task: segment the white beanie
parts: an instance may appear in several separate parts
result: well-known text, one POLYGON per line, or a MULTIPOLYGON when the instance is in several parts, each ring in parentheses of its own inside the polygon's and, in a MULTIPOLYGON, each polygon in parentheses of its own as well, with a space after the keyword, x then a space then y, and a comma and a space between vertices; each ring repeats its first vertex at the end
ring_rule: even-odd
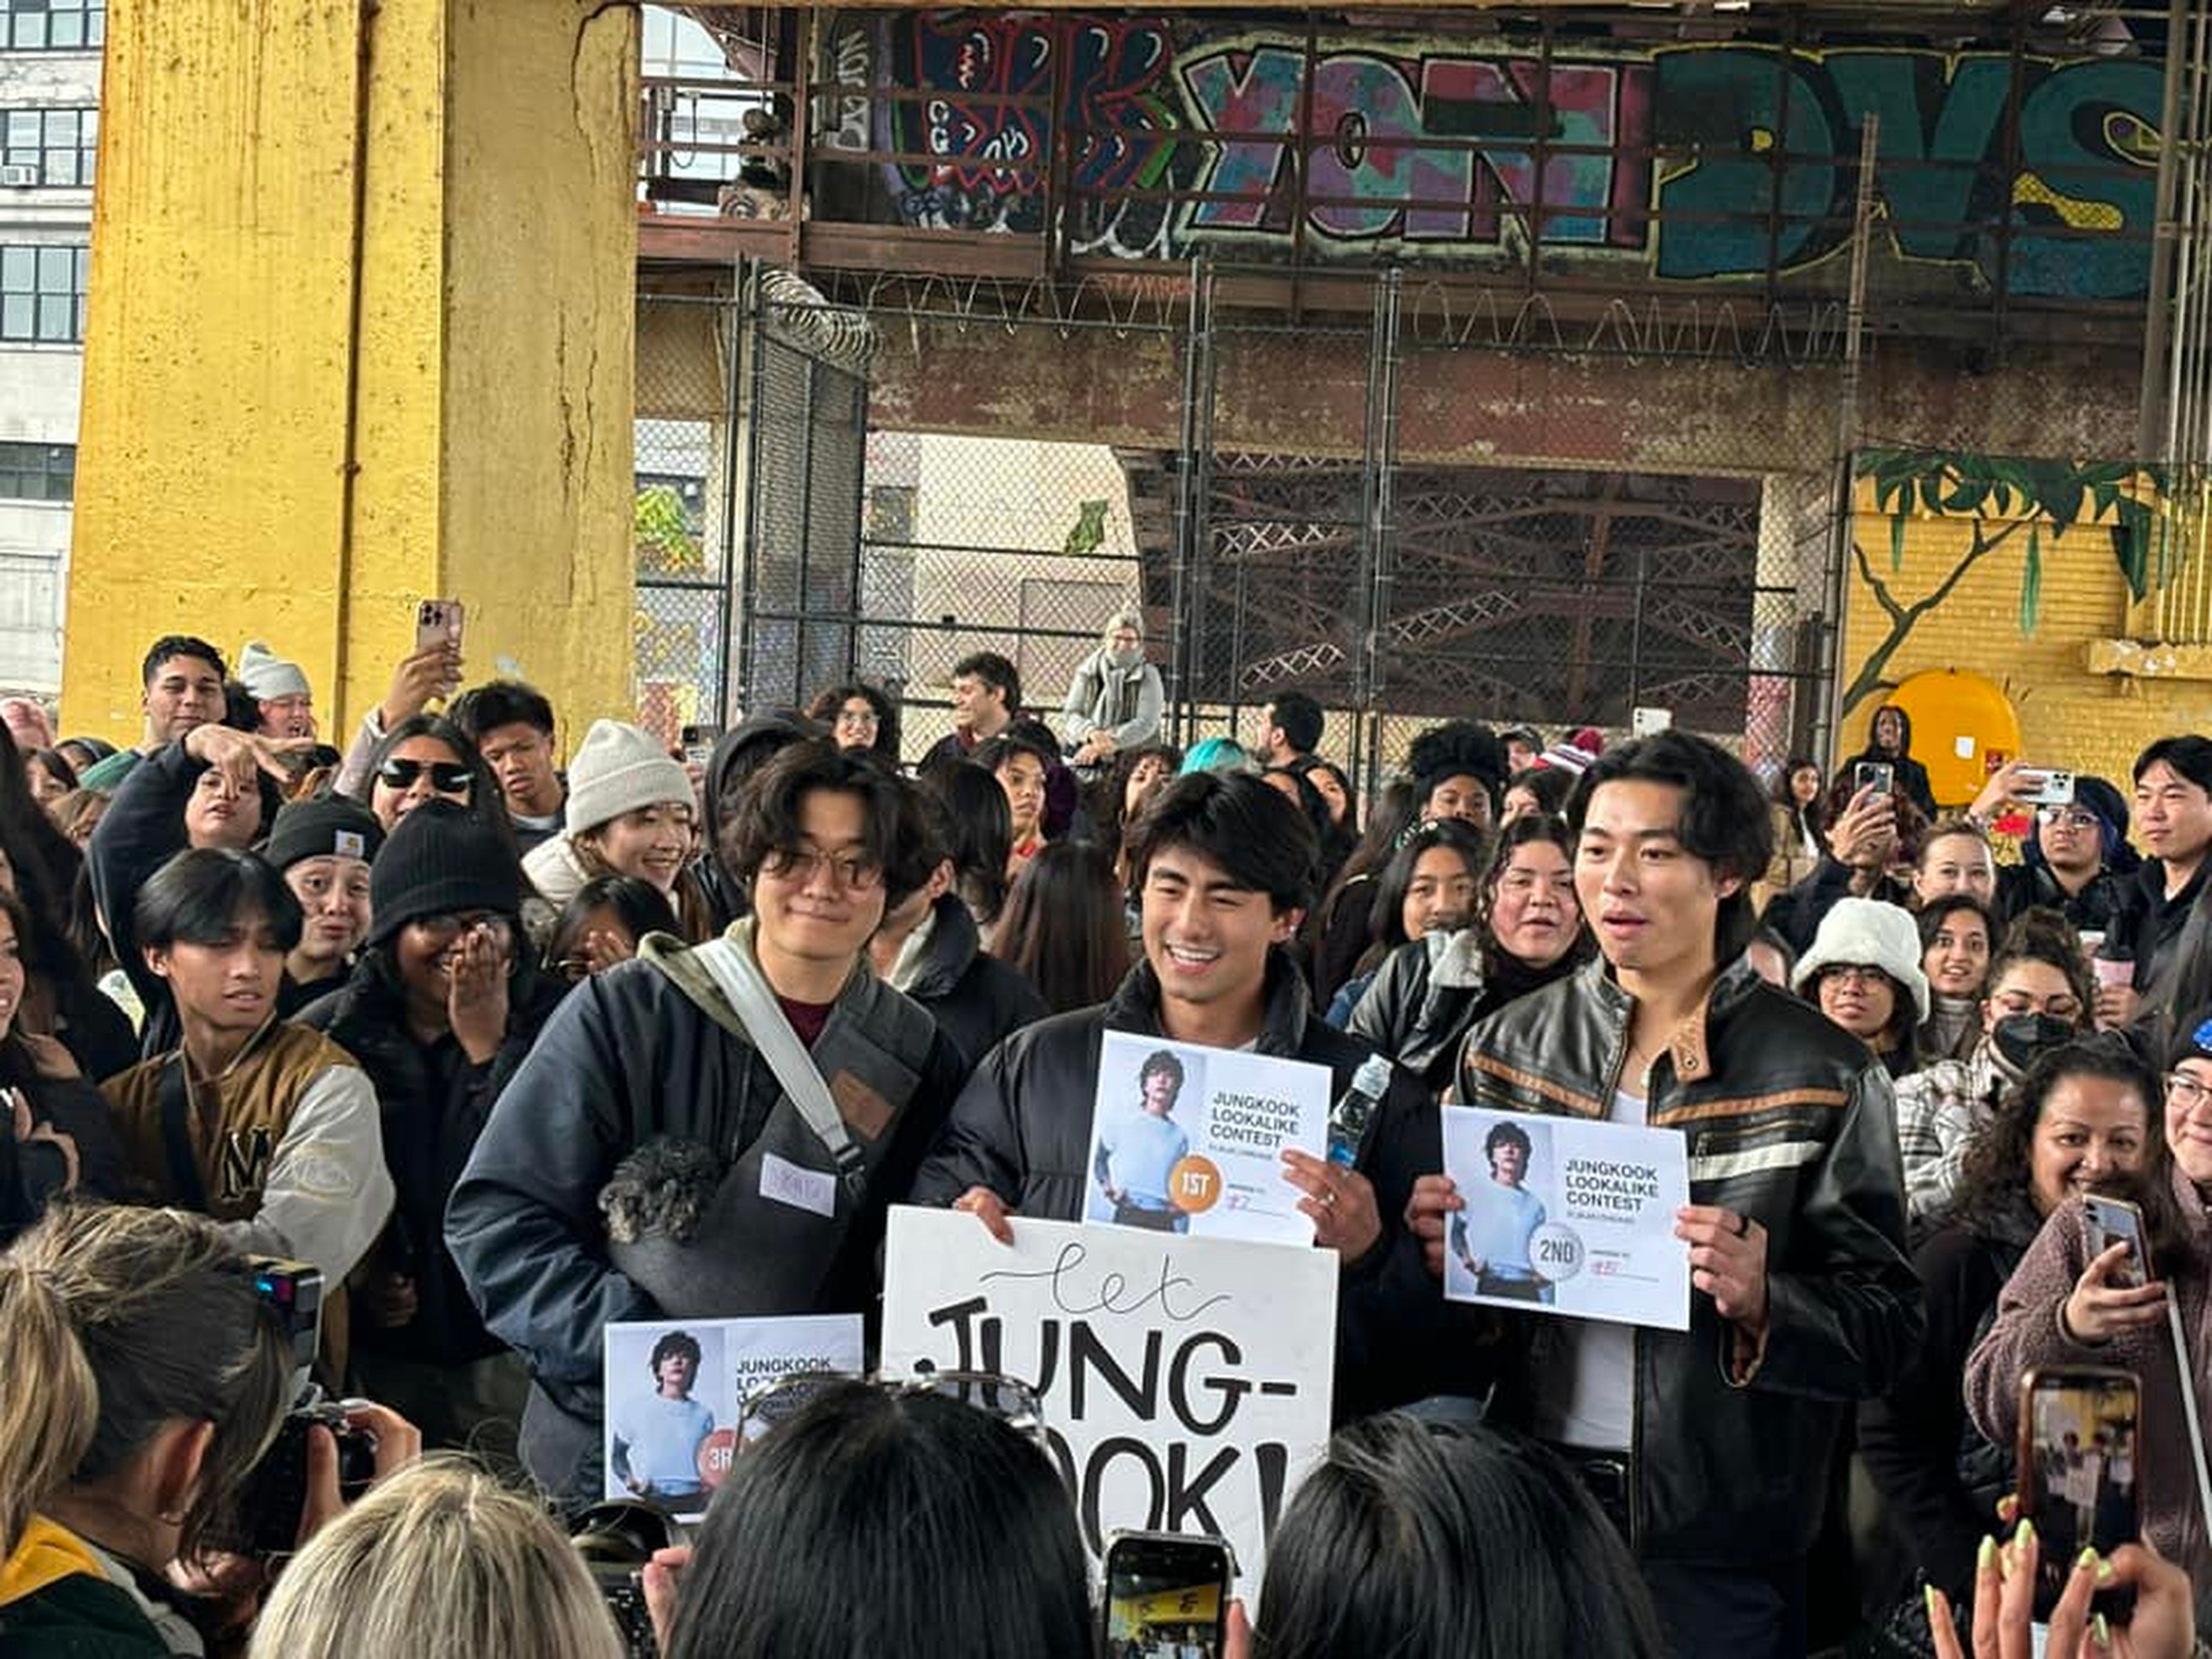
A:
POLYGON ((1821 921, 1812 946, 1796 965, 1791 984, 1801 993, 1826 969, 1843 966, 1873 966, 1910 991, 1922 1024, 1930 1016, 1930 992, 1922 965, 1922 946, 1912 915, 1896 904, 1847 896, 1836 901, 1821 921))
POLYGON ((299 665, 277 657, 267 645, 258 641, 246 641, 237 664, 237 679, 258 702, 310 695, 310 684, 299 665))
POLYGON ((656 738, 632 724, 606 720, 595 720, 569 763, 564 828, 570 836, 585 832, 635 810, 665 802, 691 803, 694 790, 684 765, 668 756, 656 738))

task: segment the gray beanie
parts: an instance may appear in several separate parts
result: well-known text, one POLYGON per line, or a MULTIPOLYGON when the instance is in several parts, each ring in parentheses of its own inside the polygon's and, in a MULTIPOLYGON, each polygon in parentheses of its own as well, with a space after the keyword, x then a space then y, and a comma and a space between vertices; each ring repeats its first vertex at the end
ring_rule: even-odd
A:
POLYGON ((256 640, 246 643, 238 662, 237 678, 258 702, 310 695, 310 686, 303 670, 295 663, 277 657, 268 645, 256 640))
POLYGON ((593 722, 569 764, 564 828, 569 835, 581 834, 635 810, 663 802, 691 803, 694 790, 683 764, 670 757, 654 736, 631 724, 603 719, 593 722))

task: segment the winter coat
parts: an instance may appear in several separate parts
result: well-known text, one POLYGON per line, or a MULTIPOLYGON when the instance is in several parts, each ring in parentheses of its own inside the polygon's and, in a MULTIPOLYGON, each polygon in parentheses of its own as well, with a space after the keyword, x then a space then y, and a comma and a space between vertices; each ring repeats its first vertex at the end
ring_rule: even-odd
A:
MULTIPOLYGON (((1108 1003, 1045 1018, 1007 1038, 976 1067, 913 1188, 914 1202, 946 1206, 972 1186, 990 1188, 1011 1210, 1042 1218, 1077 1222, 1083 1215, 1096 1086, 1103 1036, 1109 1030, 1161 1036, 1158 981, 1148 963, 1138 964, 1108 1003)), ((1346 1273, 1340 1293, 1335 1410, 1340 1419, 1440 1394, 1486 1393, 1497 1363, 1498 1322, 1441 1298, 1402 1220, 1415 1178, 1442 1168, 1441 1123, 1430 1097, 1400 1070, 1361 1146, 1358 1168, 1374 1184, 1382 1240, 1346 1273)), ((1304 982, 1279 952, 1270 965, 1266 1015, 1255 1052, 1328 1066, 1334 1099, 1372 1049, 1314 1017, 1304 982)))
POLYGON ((487 1333, 444 1241, 443 1219, 447 1201, 499 1093, 520 1065, 567 988, 558 982, 522 974, 511 982, 507 1037, 489 1062, 474 1065, 450 1033, 426 1045, 407 1030, 404 993, 381 951, 365 956, 345 982, 304 1009, 295 1023, 323 1032, 352 1054, 374 1085, 379 1103, 384 1155, 396 1192, 391 1221, 365 1261, 370 1270, 401 1273, 415 1282, 417 1310, 408 1325, 392 1329, 375 1324, 365 1297, 353 1303, 353 1334, 356 1350, 437 1364, 458 1365, 501 1352, 503 1346, 487 1333))
MULTIPOLYGON (((1805 1003, 1767 984, 1739 957, 1654 1063, 1646 1093, 1647 1123, 1683 1135, 1692 1205, 1721 1206, 1757 1223, 1766 1240, 1770 1322, 1756 1350, 1705 1295, 1692 1294, 1688 1330, 1635 1329, 1629 1543, 1641 1559, 1743 1570, 1802 1559, 1814 1544, 1856 1402, 1890 1389, 1921 1335, 1920 1287, 1906 1255, 1905 1210, 1889 1079, 1865 1048, 1805 1003)), ((1607 1120, 1627 1057, 1635 1003, 1598 957, 1576 975, 1510 1003, 1468 1034, 1459 1076, 1458 1098, 1476 1108, 1607 1120)), ((1548 1332, 1534 1339, 1528 1390, 1559 1384, 1548 1332)))
POLYGON ((1157 740, 1164 708, 1164 687, 1158 670, 1146 660, 1125 668, 1112 664, 1109 647, 1102 647, 1086 657, 1073 674, 1062 708, 1064 735, 1070 746, 1078 746, 1095 732, 1106 732, 1123 750, 1157 740))
POLYGON ((963 902, 947 893, 932 904, 933 925, 921 962, 893 985, 927 1010, 958 1054, 964 1071, 969 1071, 1005 1037, 1049 1014, 1048 1006, 1024 975, 982 951, 981 933, 963 902))
MULTIPOLYGON (((76 1143, 79 1176, 72 1194, 82 1201, 125 1201, 130 1195, 131 1180, 127 1159, 97 1087, 82 1078, 58 1079, 20 1075, 8 1086, 21 1090, 27 1100, 33 1124, 48 1124, 76 1143)), ((68 1174, 64 1152, 49 1141, 15 1141, 11 1128, 0 1128, 0 1247, 38 1220, 50 1201, 60 1195, 68 1174)), ((0 1086, 0 1113, 13 1112, 0 1086)))
MULTIPOLYGON (((2135 1459, 2142 1534, 2166 1559, 2186 1570, 2197 1592, 2200 1626, 2212 1595, 2212 1553, 2198 1502, 2172 1339, 2166 1322, 2118 1334, 2100 1345, 2084 1344, 2067 1334, 2060 1312, 2090 1259, 2089 1232, 2081 1200, 2069 1198, 2049 1216, 2003 1289, 1995 1324, 1973 1351, 1964 1374, 1967 1408, 1982 1433, 2000 1446, 2015 1443, 2021 1375, 2031 1367, 2077 1364, 2115 1367, 2136 1373, 2141 1387, 2141 1418, 2145 1437, 2135 1459)), ((2212 1401, 2203 1380, 2212 1377, 2212 1283, 2206 1263, 2212 1249, 2212 1212, 2193 1183, 2176 1168, 2171 1173, 2174 1197, 2187 1232, 2188 1255, 2176 1261, 2153 1259, 2152 1266, 2177 1300, 2188 1351, 2179 1361, 2191 1367, 2200 1419, 2212 1401)))
MULTIPOLYGON (((562 1001, 495 1105, 447 1208, 446 1240, 489 1331, 524 1354, 534 1376, 523 1433, 523 1459, 543 1486, 568 1500, 596 1501, 600 1485, 603 1335, 606 1324, 660 1317, 660 1304, 615 1266, 599 1198, 624 1158, 654 1141, 696 1143, 737 1162, 792 1116, 781 1085, 760 1052, 684 992, 656 963, 642 957, 579 983, 562 1001)), ((963 1068, 951 1044, 913 1009, 927 1038, 900 1095, 878 1091, 854 1104, 880 1109, 866 1139, 875 1170, 857 1204, 839 1186, 836 1218, 843 1233, 833 1253, 810 1263, 805 1280, 757 1283, 753 1304, 732 1314, 873 1312, 878 1291, 877 1261, 889 1204, 905 1200, 915 1170, 957 1092, 963 1068)), ((816 1053, 875 995, 896 997, 862 966, 849 981, 815 1047, 816 1053)), ((743 1219, 756 1229, 785 1224, 801 1233, 817 1219, 754 1194, 743 1219)), ((830 1152, 801 1127, 801 1137, 785 1140, 784 1161, 835 1176, 830 1152)))

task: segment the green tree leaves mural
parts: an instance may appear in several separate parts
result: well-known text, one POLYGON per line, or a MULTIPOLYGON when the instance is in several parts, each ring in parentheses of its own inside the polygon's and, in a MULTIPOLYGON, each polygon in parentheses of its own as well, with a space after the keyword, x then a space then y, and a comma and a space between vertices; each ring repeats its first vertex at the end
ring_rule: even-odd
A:
POLYGON ((1899 601, 1855 535, 1851 548, 1861 580, 1891 623, 1887 632, 1863 660, 1841 700, 1845 709, 1896 683, 1886 676, 1888 664, 1922 617, 1942 605, 1973 567, 2014 540, 2023 544, 2018 623, 2023 635, 2034 632, 2040 611, 2045 526, 2052 550, 2077 524, 2102 523, 2110 552, 2138 601, 2166 580, 2168 573, 2168 523, 2154 503, 2164 485, 2160 469, 2130 461, 2086 463, 1952 452, 1885 449, 1863 451, 1856 457, 1856 476, 1871 482, 1877 509, 1888 516, 1889 574, 1903 569, 1906 524, 1916 510, 1972 520, 1969 544, 1948 572, 1922 597, 1909 604, 1899 601))

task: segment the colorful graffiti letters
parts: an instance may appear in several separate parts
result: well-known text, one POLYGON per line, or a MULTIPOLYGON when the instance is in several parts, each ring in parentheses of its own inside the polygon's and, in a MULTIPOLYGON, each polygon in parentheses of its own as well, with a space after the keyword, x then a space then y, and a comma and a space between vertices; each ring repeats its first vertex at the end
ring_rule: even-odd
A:
POLYGON ((1953 264, 1982 289, 2092 300, 2138 297, 2147 283, 2162 68, 2147 58, 2014 61, 2008 54, 1875 49, 1790 52, 1766 46, 1700 46, 1537 59, 1460 41, 1324 40, 1310 58, 1304 36, 1144 16, 908 12, 886 21, 884 62, 900 89, 926 94, 887 104, 885 147, 909 157, 888 168, 898 213, 910 224, 1035 233, 1042 227, 1049 178, 1060 169, 1076 251, 1158 259, 1224 246, 1266 253, 1297 244, 1318 258, 1390 251, 1478 264, 1539 240, 1549 257, 1639 264, 1658 278, 1701 283, 1804 270, 1848 246, 1863 120, 1878 117, 1879 211, 1897 258, 1953 264))

